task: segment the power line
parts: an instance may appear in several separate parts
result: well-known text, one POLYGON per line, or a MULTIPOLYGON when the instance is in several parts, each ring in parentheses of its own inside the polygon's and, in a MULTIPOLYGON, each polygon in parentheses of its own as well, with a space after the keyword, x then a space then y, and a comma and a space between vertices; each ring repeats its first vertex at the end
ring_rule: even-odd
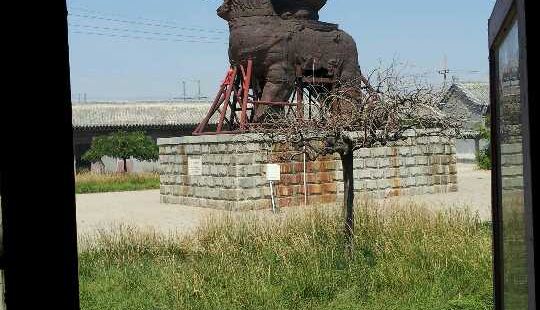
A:
MULTIPOLYGON (((471 74, 476 73, 482 73, 478 70, 473 70, 453 69, 449 69, 448 64, 448 60, 446 55, 444 55, 443 62, 443 67, 442 69, 437 71, 437 73, 443 76, 443 85, 446 87, 448 76, 451 73, 455 73, 459 72, 471 74)), ((454 82, 455 80, 455 75, 453 78, 454 82)))
MULTIPOLYGON (((135 20, 133 19, 141 20, 145 20, 151 22, 153 26, 159 26, 157 27, 166 26, 170 26, 171 24, 184 27, 177 22, 173 21, 169 21, 157 19, 153 19, 144 17, 129 17, 125 15, 110 13, 105 12, 96 10, 83 6, 75 6, 71 5, 69 10, 74 9, 93 14, 93 15, 103 17, 110 16, 114 16, 123 18, 129 20, 135 20)), ((205 31, 219 33, 228 33, 228 31, 220 29, 209 29, 201 27, 186 27, 185 31, 186 30, 199 31, 205 31)))
POLYGON ((170 36, 190 38, 199 39, 204 39, 214 41, 217 43, 222 43, 220 42, 227 43, 224 41, 217 41, 222 39, 221 38, 213 37, 200 36, 188 35, 169 33, 157 32, 138 30, 122 28, 108 27, 96 26, 88 25, 74 24, 70 23, 70 26, 73 27, 87 28, 101 30, 117 31, 124 32, 142 33, 145 34, 157 35, 170 36))
POLYGON ((199 32, 220 33, 224 33, 226 32, 214 30, 203 29, 188 27, 168 25, 157 23, 144 22, 132 20, 112 18, 97 15, 83 14, 72 13, 68 13, 68 16, 73 16, 82 18, 100 20, 114 22, 124 23, 131 24, 148 26, 155 27, 160 27, 170 29, 176 29, 190 31, 199 32))
POLYGON ((228 44, 225 43, 214 41, 187 40, 171 39, 167 38, 149 37, 126 35, 108 33, 89 31, 85 31, 73 30, 72 33, 81 34, 93 35, 109 37, 117 38, 121 38, 138 39, 143 40, 164 41, 175 42, 196 43, 200 43, 221 44, 228 44))

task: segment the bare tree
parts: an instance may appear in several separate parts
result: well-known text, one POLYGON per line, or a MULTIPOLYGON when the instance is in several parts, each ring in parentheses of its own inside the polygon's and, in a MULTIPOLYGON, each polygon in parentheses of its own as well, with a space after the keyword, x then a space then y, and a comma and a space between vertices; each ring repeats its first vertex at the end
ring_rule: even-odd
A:
POLYGON ((407 73, 407 66, 393 61, 390 65, 373 70, 369 76, 360 80, 341 81, 331 90, 319 90, 312 106, 312 114, 310 119, 301 118, 296 114, 286 110, 268 112, 263 123, 256 125, 252 130, 263 133, 273 141, 289 145, 292 151, 289 160, 305 154, 309 160, 316 160, 319 156, 339 154, 343 166, 345 233, 348 239, 348 251, 352 254, 352 240, 354 225, 353 205, 354 201, 353 154, 356 149, 382 146, 406 138, 405 131, 418 130, 431 135, 447 135, 459 127, 457 120, 443 114, 438 108, 443 96, 444 89, 438 89, 421 76, 407 73))

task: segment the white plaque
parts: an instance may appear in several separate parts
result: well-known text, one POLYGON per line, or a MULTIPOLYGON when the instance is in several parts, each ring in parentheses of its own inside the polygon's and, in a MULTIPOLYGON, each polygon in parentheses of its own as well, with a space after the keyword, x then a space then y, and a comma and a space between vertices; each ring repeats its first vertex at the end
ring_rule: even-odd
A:
POLYGON ((266 169, 266 177, 268 181, 280 181, 280 165, 278 164, 267 164, 266 169))
POLYGON ((202 176, 202 159, 200 158, 188 158, 188 175, 191 176, 202 176))

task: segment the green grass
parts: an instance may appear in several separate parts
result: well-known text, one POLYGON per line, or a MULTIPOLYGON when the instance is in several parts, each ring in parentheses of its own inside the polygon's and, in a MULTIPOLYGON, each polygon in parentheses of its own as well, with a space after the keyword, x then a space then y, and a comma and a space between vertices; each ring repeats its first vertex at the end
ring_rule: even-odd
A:
POLYGON ((76 175, 76 194, 87 193, 112 192, 145 190, 154 189, 159 189, 160 183, 159 174, 146 173, 142 174, 135 174, 131 173, 127 174, 103 174, 84 173, 76 175))
POLYGON ((350 260, 343 250, 342 217, 333 213, 318 211, 308 211, 302 215, 272 216, 268 219, 251 216, 231 216, 221 219, 211 219, 193 235, 188 237, 171 237, 125 228, 99 234, 98 238, 82 240, 79 257, 81 309, 343 309, 438 309, 443 310, 492 309, 491 237, 489 225, 481 223, 473 216, 465 212, 440 213, 434 214, 416 206, 401 206, 386 215, 373 211, 374 205, 357 207, 354 257, 350 260))

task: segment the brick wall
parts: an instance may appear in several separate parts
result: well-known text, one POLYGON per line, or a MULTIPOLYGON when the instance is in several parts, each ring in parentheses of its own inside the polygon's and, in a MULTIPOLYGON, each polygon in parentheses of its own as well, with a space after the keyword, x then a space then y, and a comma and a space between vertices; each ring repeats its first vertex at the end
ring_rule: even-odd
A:
MULTIPOLYGON (((161 202, 193 206, 232 210, 245 210, 271 208, 271 201, 269 184, 266 180, 266 163, 279 163, 281 167, 281 180, 276 184, 275 193, 279 207, 296 206, 304 204, 304 164, 302 156, 298 156, 291 160, 289 156, 282 156, 287 150, 275 145, 269 145, 262 137, 252 134, 172 138, 158 140, 160 151, 161 202), (202 162, 202 176, 188 175, 188 158, 200 158, 202 162)), ((354 166, 355 192, 368 194, 378 198, 384 197, 444 192, 457 190, 457 177, 455 147, 453 139, 442 137, 417 136, 411 133, 407 139, 391 146, 359 150, 355 152, 354 166)), ((307 189, 307 204, 330 203, 339 202, 343 193, 342 166, 338 155, 320 157, 317 161, 306 162, 305 182, 307 189)))

